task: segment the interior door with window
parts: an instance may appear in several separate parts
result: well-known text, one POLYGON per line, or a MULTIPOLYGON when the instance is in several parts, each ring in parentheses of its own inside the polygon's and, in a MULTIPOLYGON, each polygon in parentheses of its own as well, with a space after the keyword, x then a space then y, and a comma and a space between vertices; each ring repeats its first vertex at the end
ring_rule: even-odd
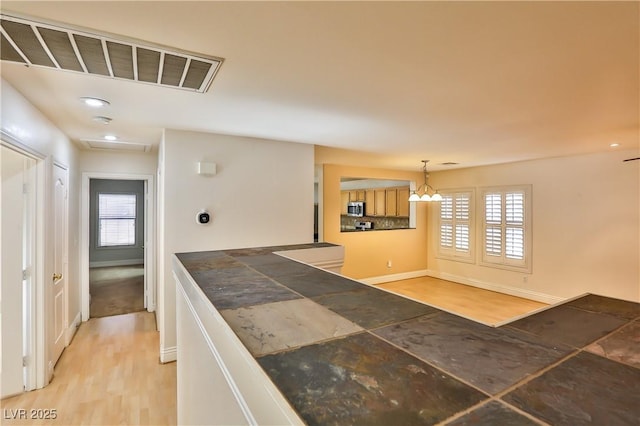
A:
POLYGON ((52 330, 53 334, 51 358, 51 368, 55 365, 64 350, 65 344, 65 332, 67 325, 67 296, 66 292, 67 280, 66 274, 67 268, 67 218, 68 174, 67 170, 60 166, 54 164, 54 268, 51 280, 53 299, 53 313, 52 330))

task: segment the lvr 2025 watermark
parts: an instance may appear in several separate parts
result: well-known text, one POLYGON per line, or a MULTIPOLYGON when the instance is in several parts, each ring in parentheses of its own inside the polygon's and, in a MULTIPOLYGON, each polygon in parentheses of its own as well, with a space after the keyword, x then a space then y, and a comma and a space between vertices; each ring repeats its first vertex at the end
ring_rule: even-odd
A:
POLYGON ((16 409, 3 409, 3 420, 53 420, 57 418, 58 414, 56 409, 23 409, 20 408, 16 409))

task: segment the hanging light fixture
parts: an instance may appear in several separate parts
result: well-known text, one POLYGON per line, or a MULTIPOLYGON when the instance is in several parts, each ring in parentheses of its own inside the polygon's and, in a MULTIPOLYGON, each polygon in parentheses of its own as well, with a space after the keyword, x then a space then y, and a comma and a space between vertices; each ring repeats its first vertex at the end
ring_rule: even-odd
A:
POLYGON ((412 191, 408 201, 413 202, 422 201, 426 202, 431 201, 442 201, 442 196, 428 184, 427 164, 429 160, 422 160, 423 166, 424 180, 424 184, 420 185, 416 190, 412 191), (423 192, 422 196, 417 193, 422 190, 423 192), (433 194, 434 195, 429 195, 429 189, 433 194))

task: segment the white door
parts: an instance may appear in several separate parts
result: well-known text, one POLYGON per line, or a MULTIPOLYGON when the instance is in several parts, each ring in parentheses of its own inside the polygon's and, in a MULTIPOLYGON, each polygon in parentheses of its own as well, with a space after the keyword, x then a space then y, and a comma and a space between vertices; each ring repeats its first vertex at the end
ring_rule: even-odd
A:
POLYGON ((54 268, 51 280, 53 300, 52 343, 50 369, 54 366, 58 360, 65 346, 65 332, 67 325, 67 300, 66 287, 67 279, 66 275, 67 269, 67 246, 66 242, 67 228, 67 213, 68 177, 67 170, 55 164, 53 168, 54 192, 54 268))
POLYGON ((29 245, 26 239, 29 234, 28 223, 26 216, 28 209, 26 187, 28 170, 36 162, 6 147, 0 147, 1 166, 0 237, 1 243, 0 247, 1 269, 0 302, 1 344, 0 394, 2 398, 23 392, 25 383, 24 378, 23 359, 25 339, 24 316, 24 290, 26 271, 30 265, 25 262, 31 259, 28 255, 29 245))

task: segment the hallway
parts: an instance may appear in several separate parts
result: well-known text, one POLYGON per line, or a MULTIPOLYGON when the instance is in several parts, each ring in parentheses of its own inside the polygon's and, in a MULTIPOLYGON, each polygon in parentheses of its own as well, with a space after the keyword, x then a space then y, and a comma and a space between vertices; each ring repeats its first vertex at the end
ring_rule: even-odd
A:
POLYGON ((155 315, 146 311, 131 314, 92 319, 82 324, 69 347, 65 350, 56 367, 54 377, 49 386, 2 401, 3 425, 49 424, 68 425, 88 424, 95 425, 125 424, 130 425, 171 425, 176 423, 176 363, 160 364, 158 358, 159 334, 156 330, 155 315), (49 415, 49 419, 42 420, 34 418, 34 414, 49 415))

